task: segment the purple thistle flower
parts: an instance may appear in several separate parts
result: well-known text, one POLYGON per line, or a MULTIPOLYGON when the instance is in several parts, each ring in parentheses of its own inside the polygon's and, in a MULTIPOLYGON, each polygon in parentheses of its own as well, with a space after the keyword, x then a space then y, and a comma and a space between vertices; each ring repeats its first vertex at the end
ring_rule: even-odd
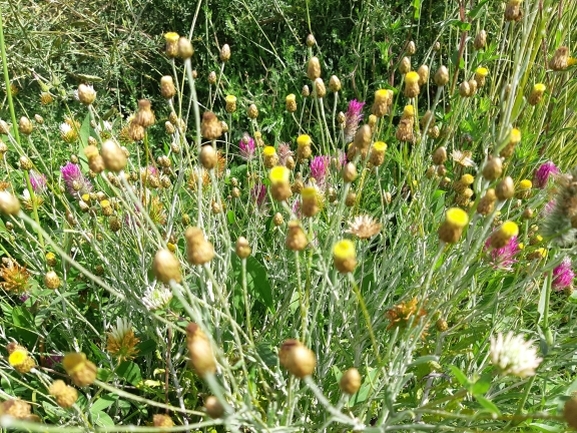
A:
POLYGON ((485 250, 489 250, 489 254, 491 258, 490 262, 492 266, 496 269, 511 270, 512 265, 518 261, 514 257, 519 251, 519 245, 516 236, 511 238, 508 244, 501 248, 491 248, 490 243, 490 237, 485 244, 485 250))
POLYGON ((249 160, 253 158, 255 154, 256 145, 254 139, 247 133, 245 133, 239 143, 240 154, 244 159, 249 160))
POLYGON ((351 141, 354 136, 363 117, 362 112, 365 102, 360 102, 355 99, 350 101, 346 115, 345 114, 346 122, 344 132, 345 138, 345 142, 348 143, 351 141))
POLYGON ((85 178, 80 169, 79 165, 69 162, 65 166, 61 167, 61 174, 67 188, 68 192, 72 195, 76 195, 77 191, 81 194, 91 191, 92 186, 89 180, 85 178))
POLYGON ((553 162, 549 161, 540 166, 535 173, 534 178, 534 185, 538 188, 545 188, 551 175, 555 175, 559 173, 559 170, 553 162))
POLYGON ((47 182, 46 177, 42 174, 34 170, 30 170, 29 174, 30 180, 31 185, 33 190, 36 194, 41 194, 45 191, 47 182))
POLYGON ((572 263, 570 257, 565 257, 561 263, 553 271, 553 276, 552 287, 557 290, 562 290, 571 285, 575 277, 575 273, 572 269, 572 263))
POLYGON ((260 207, 261 206, 266 202, 267 194, 267 190, 265 185, 261 184, 256 184, 251 190, 251 195, 252 199, 256 202, 256 205, 260 207))
POLYGON ((313 158, 310 164, 310 170, 311 176, 316 180, 319 185, 322 185, 325 179, 330 162, 330 156, 317 156, 313 158))

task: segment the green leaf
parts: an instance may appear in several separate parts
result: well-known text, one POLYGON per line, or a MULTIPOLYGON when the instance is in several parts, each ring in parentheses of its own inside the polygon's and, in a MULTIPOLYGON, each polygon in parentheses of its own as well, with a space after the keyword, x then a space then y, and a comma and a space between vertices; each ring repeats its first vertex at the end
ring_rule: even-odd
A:
POLYGON ((141 371, 138 365, 131 361, 125 361, 119 366, 117 370, 117 374, 131 384, 135 386, 142 381, 141 371))
POLYGON ((150 339, 142 342, 137 345, 136 347, 138 350, 138 356, 143 356, 152 353, 156 348, 156 344, 154 340, 150 339))
POLYGON ((111 406, 118 398, 119 397, 113 394, 107 394, 105 395, 104 395, 100 398, 91 406, 90 411, 93 412, 103 411, 105 409, 111 406))
POLYGON ((114 426, 114 422, 110 416, 104 412, 100 411, 94 411, 96 412, 90 411, 94 424, 95 424, 102 427, 114 426))
POLYGON ((458 367, 451 365, 449 368, 459 383, 464 387, 469 387, 470 383, 467 377, 458 367))
POLYGON ((478 380, 471 388, 471 393, 476 397, 477 397, 486 393, 489 389, 491 385, 490 382, 483 380, 478 380))
POLYGON ((483 396, 477 395, 475 397, 477 401, 481 404, 481 406, 493 414, 500 415, 501 413, 500 411, 495 404, 483 396))
POLYGON ((420 17, 421 8, 421 4, 420 0, 413 0, 413 7, 415 8, 414 13, 414 19, 419 21, 420 17))
MULTIPOLYGON (((90 116, 91 115, 87 114, 84 119, 79 131, 79 146, 77 154, 80 155, 84 155, 83 151, 88 144, 88 139, 90 135, 91 130, 90 121, 90 116)), ((88 164, 84 158, 79 158, 81 166, 84 172, 88 170, 88 164)))
POLYGON ((363 402, 367 399, 369 395, 374 389, 374 379, 378 372, 377 368, 369 371, 365 378, 365 379, 358 392, 350 398, 349 403, 350 405, 354 405, 359 404, 363 402))
POLYGON ((485 5, 486 4, 490 1, 488 0, 483 0, 476 6, 471 10, 469 11, 467 15, 472 20, 476 19, 485 5))
MULTIPOLYGON (((249 293, 259 299, 268 308, 272 310, 274 305, 273 302, 271 285, 269 281, 265 267, 254 256, 250 256, 247 258, 246 269, 246 277, 247 289, 249 293)), ((233 267, 235 271, 235 276, 240 287, 242 287, 242 264, 240 259, 234 254, 232 258, 233 267)))

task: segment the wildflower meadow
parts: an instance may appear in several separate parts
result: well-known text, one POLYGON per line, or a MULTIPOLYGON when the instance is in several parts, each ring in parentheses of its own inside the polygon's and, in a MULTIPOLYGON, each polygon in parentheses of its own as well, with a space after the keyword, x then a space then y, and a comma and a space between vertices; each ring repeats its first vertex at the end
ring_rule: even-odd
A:
POLYGON ((418 2, 343 2, 325 10, 304 0, 290 5, 264 0, 255 3, 198 1, 186 8, 159 1, 106 6, 63 2, 59 12, 46 2, 0 2, 0 34, 3 74, 0 111, 0 426, 5 431, 56 432, 422 432, 562 432, 577 428, 577 338, 575 277, 577 242, 576 62, 577 2, 557 0, 418 2), (35 25, 33 10, 47 14, 35 25))

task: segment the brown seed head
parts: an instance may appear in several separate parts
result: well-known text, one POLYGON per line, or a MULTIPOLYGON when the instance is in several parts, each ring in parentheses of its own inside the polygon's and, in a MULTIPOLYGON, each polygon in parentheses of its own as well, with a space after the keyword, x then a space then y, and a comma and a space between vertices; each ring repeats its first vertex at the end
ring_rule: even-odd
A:
POLYGON ((351 395, 355 394, 359 389, 361 385, 362 381, 361 375, 357 369, 353 367, 345 371, 342 376, 339 385, 340 389, 345 393, 351 395))
POLYGON ((297 340, 289 339, 284 342, 281 347, 279 353, 279 358, 281 365, 289 371, 293 375, 299 379, 312 374, 316 365, 316 357, 314 353, 297 340))

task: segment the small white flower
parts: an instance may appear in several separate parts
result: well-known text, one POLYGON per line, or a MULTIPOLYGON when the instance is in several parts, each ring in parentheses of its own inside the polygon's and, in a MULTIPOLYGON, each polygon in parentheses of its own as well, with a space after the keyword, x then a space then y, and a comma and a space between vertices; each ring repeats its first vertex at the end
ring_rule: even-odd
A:
POLYGON ((157 286, 155 287, 150 287, 146 290, 142 300, 143 303, 148 310, 156 310, 162 308, 168 304, 172 298, 172 292, 168 289, 162 286, 157 286))
POLYGON ((127 319, 123 318, 117 317, 116 326, 112 326, 110 334, 116 341, 122 341, 125 335, 132 329, 132 325, 127 319))
POLYGON ((72 132, 72 128, 69 124, 64 122, 60 124, 60 131, 62 136, 66 136, 72 132))
POLYGON ((523 335, 514 335, 511 330, 505 337, 502 333, 498 334, 496 338, 491 337, 490 357, 493 365, 499 369, 501 374, 506 375, 513 375, 522 378, 535 375, 535 371, 543 359, 538 357, 536 349, 533 345, 533 341, 525 341, 523 335))

